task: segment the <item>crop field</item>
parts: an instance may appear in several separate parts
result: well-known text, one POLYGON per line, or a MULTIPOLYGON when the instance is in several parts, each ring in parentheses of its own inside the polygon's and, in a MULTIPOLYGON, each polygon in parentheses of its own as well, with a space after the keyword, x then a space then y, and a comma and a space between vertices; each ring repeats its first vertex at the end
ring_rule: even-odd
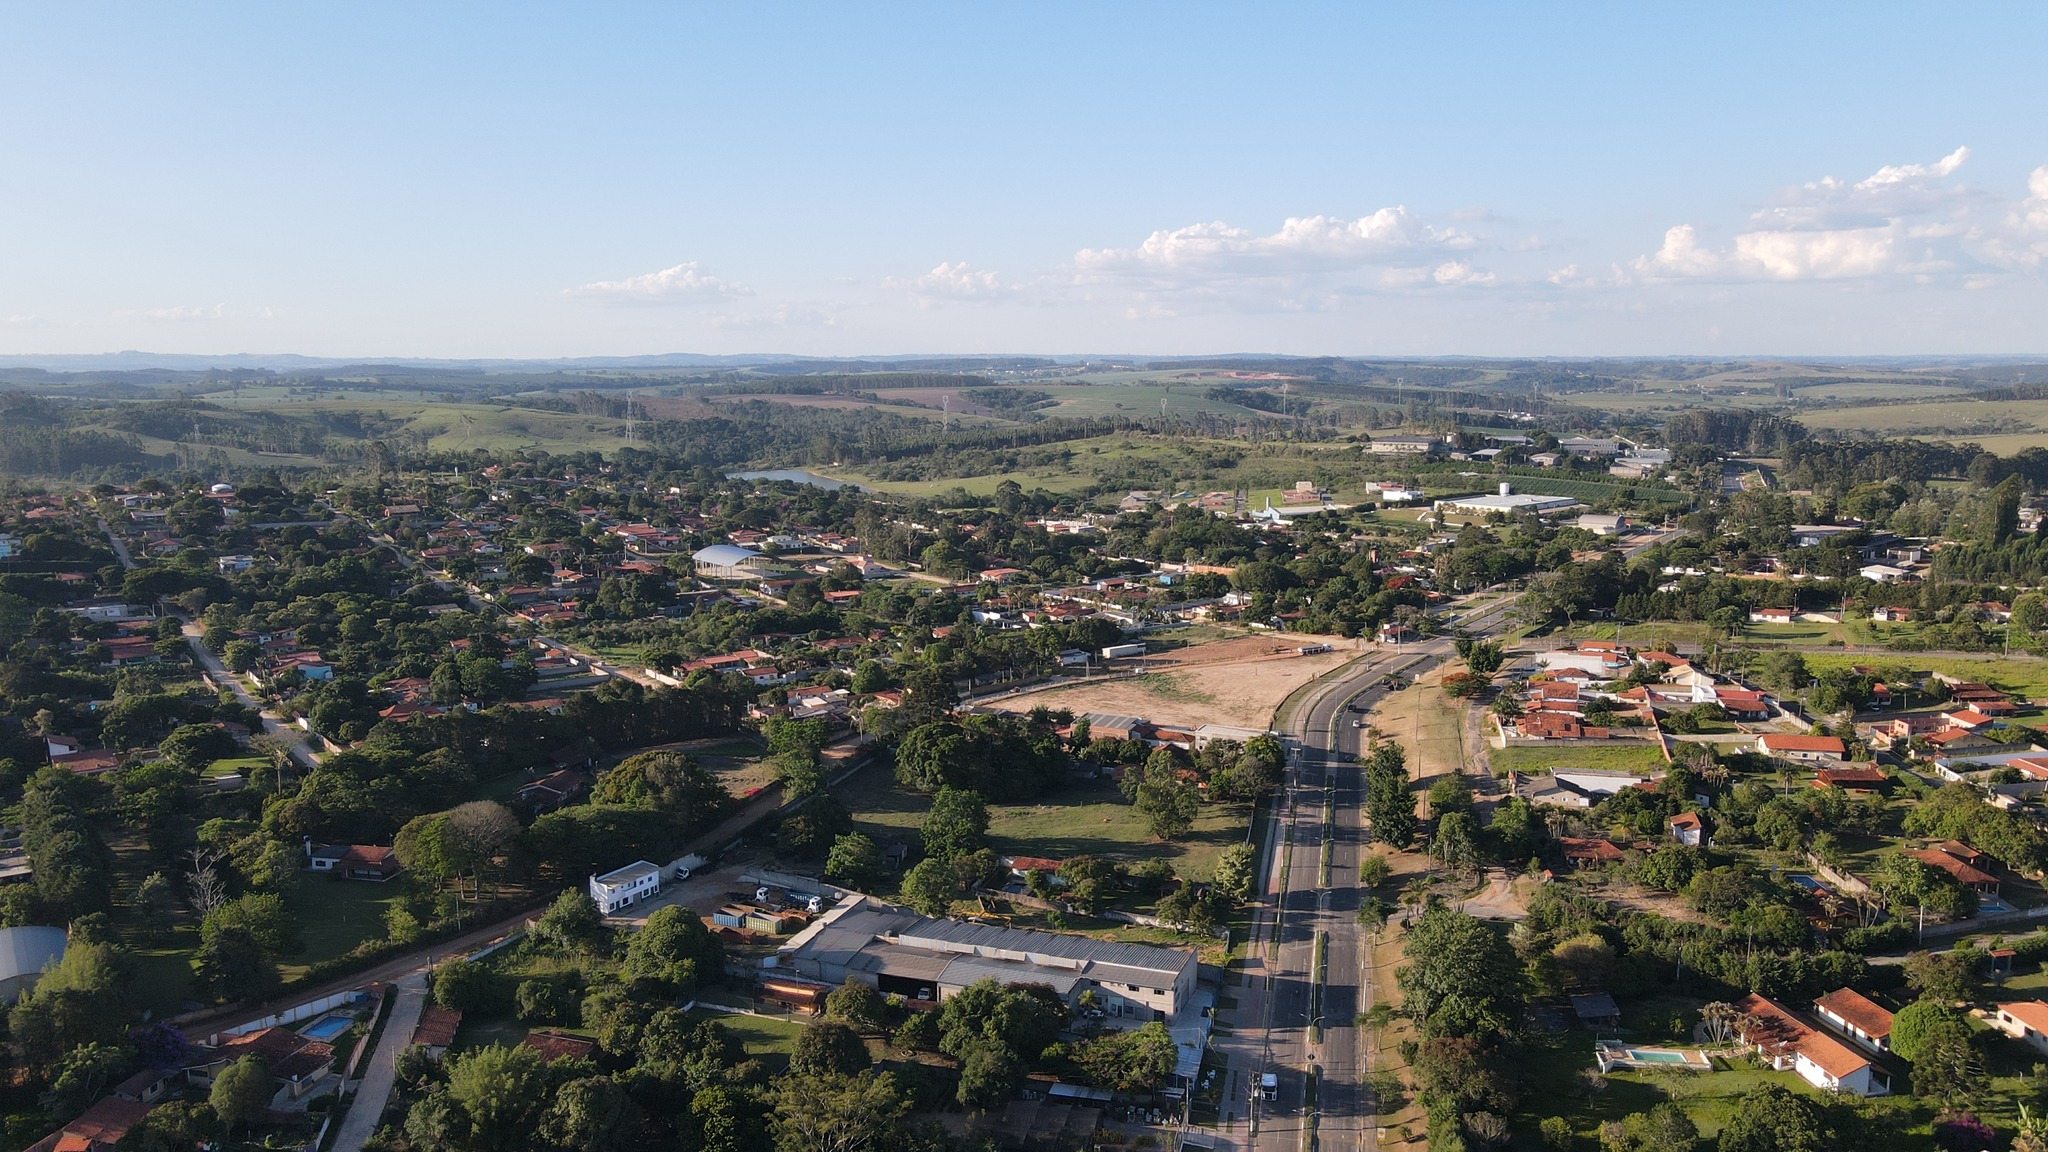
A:
POLYGON ((1798 418, 1810 428, 1886 436, 1934 436, 1969 439, 1983 443, 1996 436, 2002 444, 2033 446, 2048 444, 2048 400, 1966 401, 1947 399, 1922 403, 1819 409, 1801 413, 1798 418))

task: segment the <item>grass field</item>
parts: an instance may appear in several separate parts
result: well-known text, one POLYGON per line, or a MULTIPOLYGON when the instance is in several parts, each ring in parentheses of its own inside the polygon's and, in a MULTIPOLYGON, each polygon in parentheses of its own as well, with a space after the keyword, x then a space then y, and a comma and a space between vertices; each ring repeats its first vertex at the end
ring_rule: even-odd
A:
MULTIPOLYGON (((1168 860, 1180 875, 1201 880, 1213 876, 1216 860, 1228 845, 1243 841, 1251 813, 1248 804, 1204 804, 1194 827, 1180 840, 1164 843, 1153 840, 1135 809, 1107 781, 1069 786, 1039 804, 990 805, 989 845, 998 853, 1042 856, 1057 859, 1086 854, 1133 862, 1156 858, 1168 860)), ((870 767, 838 790, 859 830, 880 842, 895 839, 913 842, 930 799, 900 790, 886 771, 870 767)))
POLYGON ((1662 771, 1667 763, 1655 743, 1615 743, 1612 747, 1590 746, 1567 746, 1553 747, 1519 746, 1490 750, 1489 754, 1494 772, 1498 775, 1513 771, 1536 773, 1559 768, 1638 772, 1662 771))
POLYGON ((745 1045, 750 1055, 761 1060, 771 1073, 780 1073, 785 1069, 798 1037, 806 1025, 801 1021, 695 1009, 687 1015, 692 1022, 715 1021, 727 1029, 745 1045))
POLYGON ((400 902, 407 892, 404 879, 382 884, 311 875, 302 877, 285 893, 286 906, 298 922, 306 948, 279 968, 286 980, 299 976, 313 963, 344 955, 366 941, 381 939, 386 935, 385 917, 390 907, 400 902))
POLYGON ((1899 666, 1911 671, 1931 672, 1985 683, 2030 699, 2048 697, 2048 660, 2033 656, 1929 657, 1909 652, 1845 655, 1807 653, 1804 658, 1810 672, 1830 671, 1854 664, 1899 666))
POLYGON ((292 394, 296 390, 281 388, 246 388, 239 393, 209 394, 207 401, 228 409, 243 408, 267 411, 286 416, 323 411, 376 413, 406 422, 406 432, 425 437, 432 450, 482 449, 498 453, 541 447, 553 451, 586 450, 613 451, 624 444, 623 420, 481 404, 453 403, 390 391, 324 391, 316 395, 292 394))

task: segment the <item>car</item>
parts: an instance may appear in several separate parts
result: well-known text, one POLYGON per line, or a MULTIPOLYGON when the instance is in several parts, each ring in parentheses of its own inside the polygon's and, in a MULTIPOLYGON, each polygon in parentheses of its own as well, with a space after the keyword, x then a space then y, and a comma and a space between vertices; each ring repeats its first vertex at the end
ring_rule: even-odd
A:
POLYGON ((1364 727, 1362 719, 1353 719, 1351 722, 1351 726, 1355 729, 1361 729, 1364 727))

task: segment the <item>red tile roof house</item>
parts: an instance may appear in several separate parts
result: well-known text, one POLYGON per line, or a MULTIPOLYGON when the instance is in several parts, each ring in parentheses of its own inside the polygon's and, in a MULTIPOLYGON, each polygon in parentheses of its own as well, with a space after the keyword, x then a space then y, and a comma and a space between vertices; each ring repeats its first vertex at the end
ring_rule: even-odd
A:
POLYGON ((551 1064, 563 1059, 594 1059, 597 1045, 594 1040, 548 1029, 530 1031, 521 1044, 539 1052, 544 1063, 551 1064))
POLYGON ((1875 1051, 1889 1051, 1889 1041, 1893 1020, 1893 1014, 1853 989, 1842 988, 1822 996, 1814 1004, 1815 1013, 1823 1021, 1858 1044, 1875 1051))
POLYGON ((1999 1003, 1990 1023, 2005 1033, 2034 1047, 2038 1051, 2048 1055, 2048 1004, 2038 1000, 1999 1003))
POLYGON ((433 1059, 441 1059, 452 1044, 462 1019, 462 1013, 436 1005, 430 1004, 423 1009, 410 1041, 411 1045, 424 1048, 433 1059))
POLYGON ((1677 843, 1689 846, 1701 846, 1704 838, 1704 824, 1697 813, 1686 812, 1671 817, 1668 822, 1670 838, 1677 843))
POLYGON ((1740 1038, 1779 1071, 1794 1071, 1815 1088, 1864 1096, 1888 1095, 1891 1090, 1889 1079, 1866 1058, 1847 1045, 1813 1028, 1799 1015, 1775 1000, 1753 993, 1735 1005, 1747 1020, 1740 1038))
POLYGON ((527 784, 517 791, 516 798, 520 803, 539 811, 551 811, 581 796, 587 789, 587 782, 579 771, 564 768, 527 784))
POLYGON ((1860 791, 1886 788, 1891 782, 1891 778, 1882 770, 1872 765, 1859 765, 1845 768, 1822 768, 1817 770, 1813 784, 1815 788, 1839 787, 1847 791, 1860 791))
POLYGON ((230 1037, 218 1046, 196 1049, 186 1063, 188 1080, 197 1085, 208 1085, 217 1073, 229 1063, 249 1055, 262 1057, 274 1081, 279 1082, 294 1100, 317 1085, 332 1067, 335 1053, 332 1046, 283 1027, 268 1027, 243 1035, 230 1037))
POLYGON ((351 845, 314 846, 307 844, 309 866, 312 871, 333 873, 349 879, 384 882, 404 871, 396 859, 394 850, 389 846, 351 845))
POLYGON ((1984 895, 1997 896, 2001 884, 1996 877, 1940 849, 1931 848, 1914 851, 1910 854, 1922 863, 1949 873, 1959 883, 1984 895))
POLYGON ((1844 741, 1837 737, 1768 733, 1759 737, 1758 750, 1762 755, 1806 762, 1840 762, 1846 759, 1847 751, 1844 741))
POLYGON ((156 1106, 110 1096, 100 1100, 71 1122, 27 1148, 24 1152, 113 1152, 117 1144, 156 1106))

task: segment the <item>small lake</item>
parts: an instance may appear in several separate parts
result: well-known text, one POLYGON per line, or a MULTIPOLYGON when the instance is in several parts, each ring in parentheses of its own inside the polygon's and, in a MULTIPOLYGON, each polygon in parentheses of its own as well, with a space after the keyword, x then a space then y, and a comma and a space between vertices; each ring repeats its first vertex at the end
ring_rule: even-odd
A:
POLYGON ((830 490, 849 488, 865 491, 860 485, 835 479, 799 469, 780 469, 763 471, 749 471, 728 473, 728 478, 752 480, 785 481, 811 485, 830 490))

